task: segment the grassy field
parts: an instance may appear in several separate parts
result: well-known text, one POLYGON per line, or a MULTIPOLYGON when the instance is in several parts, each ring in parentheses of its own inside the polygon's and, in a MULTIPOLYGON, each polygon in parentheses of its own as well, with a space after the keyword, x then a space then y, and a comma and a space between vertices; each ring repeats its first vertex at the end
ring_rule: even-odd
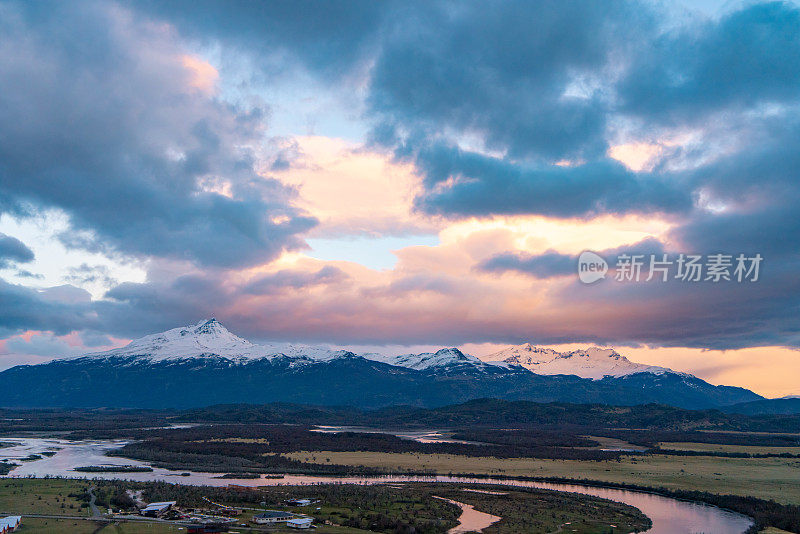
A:
POLYGON ((81 508, 81 501, 68 495, 82 492, 86 486, 86 482, 56 479, 27 479, 11 480, 0 480, 0 512, 6 512, 18 514, 33 513, 47 515, 60 515, 85 516, 89 514, 86 508, 81 508))
POLYGON ((92 534, 98 529, 98 525, 92 521, 72 520, 64 520, 44 519, 24 518, 21 526, 17 532, 28 534, 60 534, 66 532, 73 534, 92 534))
POLYGON ((425 470, 441 474, 456 473, 471 473, 488 475, 580 478, 679 489, 699 490, 722 494, 732 494, 770 499, 786 504, 800 504, 800 460, 776 458, 729 458, 702 456, 674 456, 662 455, 640 456, 624 456, 618 461, 587 461, 516 458, 509 459, 481 458, 447 455, 398 454, 371 452, 338 452, 317 451, 293 453, 286 455, 300 461, 311 462, 313 457, 327 459, 336 464, 373 467, 397 470, 417 471, 425 470))
POLYGON ((662 442, 658 445, 664 449, 678 450, 683 451, 716 452, 744 453, 751 454, 775 454, 777 455, 786 453, 796 455, 800 454, 800 447, 783 447, 732 445, 684 442, 662 442))
POLYGON ((605 449, 623 449, 635 451, 644 451, 648 448, 638 445, 632 444, 623 440, 614 438, 588 435, 586 437, 599 443, 596 448, 605 449))

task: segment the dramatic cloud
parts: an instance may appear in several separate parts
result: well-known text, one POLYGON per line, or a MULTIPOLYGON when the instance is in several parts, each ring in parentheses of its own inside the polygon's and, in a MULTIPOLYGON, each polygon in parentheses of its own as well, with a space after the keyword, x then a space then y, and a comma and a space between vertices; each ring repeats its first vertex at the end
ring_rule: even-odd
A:
POLYGON ((0 193, 5 208, 19 214, 32 213, 37 207, 57 207, 69 214, 72 230, 61 237, 68 246, 112 253, 179 258, 210 265, 245 265, 275 259, 284 249, 303 246, 297 235, 313 226, 313 220, 291 206, 293 191, 255 172, 255 148, 264 137, 264 108, 237 109, 215 97, 196 77, 204 75, 198 60, 187 61, 187 54, 167 25, 142 22, 128 11, 110 3, 36 4, 4 2, 0 19, 0 193))
MULTIPOLYGON (((800 9, 788 3, 762 3, 733 8, 712 17, 674 13, 661 4, 618 0, 479 3, 435 2, 205 2, 41 3, 8 2, 0 5, 0 211, 25 219, 52 207, 67 213, 70 227, 59 238, 71 248, 139 261, 148 274, 132 282, 94 258, 65 267, 55 283, 111 287, 100 299, 70 285, 42 290, 0 281, 0 336, 36 331, 79 335, 86 346, 162 330, 214 315, 246 337, 343 343, 431 343, 586 342, 723 349, 762 346, 800 346, 795 318, 800 304, 800 216, 800 9), (763 254, 763 276, 754 284, 616 283, 580 284, 574 276, 576 255, 588 248, 612 259, 622 253, 763 254), (347 261, 317 261, 304 254, 305 238, 347 239, 380 237, 424 235, 439 243, 398 249, 396 267, 380 271, 347 261), (293 90, 307 83, 324 91, 333 108, 317 132, 267 130, 270 104, 295 114, 293 90)), ((42 254, 0 235, 0 267, 23 263, 37 273, 42 254)))
POLYGON ((426 193, 417 198, 416 206, 426 212, 449 216, 485 216, 495 214, 522 214, 531 213, 559 217, 589 216, 604 213, 629 213, 678 212, 688 210, 692 204, 691 193, 682 187, 680 177, 653 175, 644 177, 632 172, 616 161, 603 160, 573 167, 556 165, 537 168, 531 168, 502 159, 461 151, 455 148, 435 147, 421 150, 417 157, 417 166, 425 175, 426 193))
POLYGON ((651 41, 639 42, 637 53, 618 87, 623 111, 668 124, 701 123, 721 111, 752 109, 760 105, 796 102, 800 95, 797 74, 800 67, 800 10, 789 2, 766 2, 747 6, 714 20, 694 21, 666 32, 651 41))
POLYGON ((606 70, 613 56, 624 52, 629 40, 649 28, 648 13, 620 0, 607 3, 560 1, 530 3, 518 1, 487 5, 478 3, 456 5, 443 1, 399 19, 391 29, 372 73, 369 101, 373 112, 381 118, 379 133, 399 135, 418 145, 430 140, 433 136, 450 134, 465 139, 474 134, 487 149, 505 152, 511 158, 539 156, 553 159, 591 157, 604 153, 603 133, 606 127, 608 99, 597 85, 610 74, 606 70))

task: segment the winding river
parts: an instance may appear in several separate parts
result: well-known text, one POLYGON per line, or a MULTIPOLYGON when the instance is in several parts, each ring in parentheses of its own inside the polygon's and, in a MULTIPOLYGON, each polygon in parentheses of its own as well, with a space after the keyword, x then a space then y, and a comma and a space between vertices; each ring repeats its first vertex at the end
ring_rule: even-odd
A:
POLYGON ((636 491, 568 484, 512 480, 442 476, 429 476, 329 477, 302 475, 287 475, 283 478, 235 479, 220 479, 218 473, 189 472, 185 473, 156 468, 151 472, 125 473, 92 473, 88 476, 72 470, 78 466, 113 465, 144 466, 143 462, 122 458, 110 458, 104 454, 123 445, 125 441, 73 441, 39 438, 2 438, 1 441, 15 445, 0 450, 0 460, 4 459, 21 464, 6 477, 53 477, 123 479, 141 481, 157 480, 183 484, 219 486, 235 485, 248 486, 320 484, 324 483, 369 484, 400 482, 449 482, 490 484, 547 489, 586 494, 626 503, 639 509, 652 520, 653 526, 647 534, 737 534, 745 532, 751 526, 751 520, 745 516, 715 507, 636 491), (23 461, 33 455, 40 455, 44 452, 52 455, 23 461))

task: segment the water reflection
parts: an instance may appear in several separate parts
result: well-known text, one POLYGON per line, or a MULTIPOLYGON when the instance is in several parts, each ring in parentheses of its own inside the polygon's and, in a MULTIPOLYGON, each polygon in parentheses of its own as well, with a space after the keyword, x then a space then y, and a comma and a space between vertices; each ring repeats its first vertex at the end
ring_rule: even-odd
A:
POLYGON ((459 524, 455 527, 449 530, 447 534, 459 534, 473 532, 481 532, 486 528, 503 518, 479 511, 471 505, 448 499, 436 496, 435 498, 443 500, 455 505, 461 508, 462 512, 458 520, 459 524))
POLYGON ((339 433, 346 432, 388 434, 396 436, 400 438, 415 441, 422 443, 449 443, 462 444, 491 445, 480 442, 452 439, 447 432, 436 430, 426 430, 414 431, 385 429, 369 427, 351 426, 336 426, 320 425, 311 430, 315 432, 326 433, 339 433))

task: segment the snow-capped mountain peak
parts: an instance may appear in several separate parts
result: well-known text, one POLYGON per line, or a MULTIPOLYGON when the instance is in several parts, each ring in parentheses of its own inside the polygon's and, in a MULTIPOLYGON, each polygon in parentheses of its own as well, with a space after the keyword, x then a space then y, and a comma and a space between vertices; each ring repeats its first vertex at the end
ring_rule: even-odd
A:
POLYGON ((510 347, 490 356, 489 359, 493 361, 503 361, 507 363, 521 365, 525 367, 547 362, 560 355, 560 353, 548 348, 537 347, 529 343, 510 347))
POLYGON ((126 346, 108 351, 86 355, 90 357, 145 357, 154 361, 200 357, 249 358, 263 356, 263 350, 258 346, 232 333, 213 318, 188 326, 175 328, 160 333, 148 335, 133 340, 126 346))
POLYGON ((429 352, 417 354, 406 354, 388 357, 383 357, 379 360, 392 365, 399 366, 417 370, 427 370, 435 368, 439 368, 450 367, 458 365, 472 365, 481 366, 486 364, 474 356, 465 354, 456 348, 445 348, 434 352, 429 352))
POLYGON ((171 329, 160 333, 148 335, 135 339, 123 347, 103 352, 90 354, 82 357, 95 358, 136 358, 154 362, 203 358, 220 358, 237 361, 286 357, 301 363, 309 363, 332 360, 336 358, 350 356, 351 353, 320 346, 312 346, 287 343, 272 343, 264 345, 255 344, 232 333, 215 319, 211 318, 192 325, 171 329))
POLYGON ((666 372, 674 372, 667 368, 648 365, 632 362, 614 350, 595 347, 561 353, 552 349, 538 347, 526 343, 522 345, 510 347, 487 357, 489 361, 501 361, 509 364, 521 366, 537 374, 546 375, 571 375, 598 380, 606 376, 617 377, 625 376, 643 372, 655 374, 662 374, 666 372))

